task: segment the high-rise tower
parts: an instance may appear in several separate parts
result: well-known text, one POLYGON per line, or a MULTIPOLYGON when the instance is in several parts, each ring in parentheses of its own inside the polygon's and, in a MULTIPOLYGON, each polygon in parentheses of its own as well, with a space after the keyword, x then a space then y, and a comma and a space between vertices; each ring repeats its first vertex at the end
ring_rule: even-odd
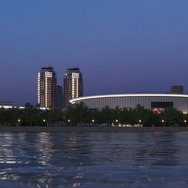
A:
POLYGON ((55 107, 56 103, 56 87, 57 83, 56 74, 53 68, 54 67, 42 67, 39 73, 38 74, 38 105, 43 108, 51 108, 55 107))
POLYGON ((64 77, 64 106, 66 109, 69 104, 69 100, 75 98, 83 96, 83 81, 82 74, 79 69, 80 68, 74 67, 76 68, 69 68, 65 74, 64 77))
POLYGON ((58 85, 56 89, 56 107, 60 109, 62 109, 63 105, 62 106, 63 100, 63 98, 62 87, 58 85))

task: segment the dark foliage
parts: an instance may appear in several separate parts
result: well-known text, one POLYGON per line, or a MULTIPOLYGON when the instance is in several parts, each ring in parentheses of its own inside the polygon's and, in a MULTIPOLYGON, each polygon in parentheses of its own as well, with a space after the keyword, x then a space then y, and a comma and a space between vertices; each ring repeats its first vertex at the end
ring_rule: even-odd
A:
POLYGON ((51 126, 59 122, 63 122, 68 125, 73 125, 77 126, 82 125, 98 126, 96 125, 111 126, 113 123, 115 126, 128 124, 130 125, 141 124, 144 126, 187 126, 188 120, 188 115, 186 115, 176 109, 170 108, 166 109, 159 114, 145 108, 139 105, 134 108, 121 108, 117 107, 114 109, 110 109, 108 105, 100 110, 94 109, 90 109, 83 103, 72 105, 68 107, 66 111, 63 111, 59 109, 42 110, 37 107, 35 107, 29 103, 27 103, 24 109, 14 108, 8 109, 0 108, 0 126, 51 126))

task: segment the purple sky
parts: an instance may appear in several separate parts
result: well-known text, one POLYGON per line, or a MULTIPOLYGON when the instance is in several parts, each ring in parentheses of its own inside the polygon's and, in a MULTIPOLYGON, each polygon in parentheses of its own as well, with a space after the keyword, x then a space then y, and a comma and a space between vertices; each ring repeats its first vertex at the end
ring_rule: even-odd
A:
POLYGON ((185 91, 188 94, 188 0, 52 0, 0 0, 0 7, 0 100, 11 100, 20 105, 24 105, 27 101, 36 104, 37 80, 37 74, 41 66, 52 65, 57 73, 59 85, 63 85, 63 76, 67 68, 76 66, 80 68, 82 72, 84 80, 84 95, 144 92, 168 92, 171 85, 184 85, 185 91))

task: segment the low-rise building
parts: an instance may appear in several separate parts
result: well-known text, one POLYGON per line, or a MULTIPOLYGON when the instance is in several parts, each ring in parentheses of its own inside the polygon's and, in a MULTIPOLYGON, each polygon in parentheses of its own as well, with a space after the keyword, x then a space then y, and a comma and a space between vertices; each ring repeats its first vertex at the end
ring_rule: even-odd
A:
POLYGON ((114 108, 118 106, 120 108, 135 108, 138 104, 146 108, 146 109, 161 110, 165 108, 176 108, 176 109, 181 111, 184 113, 188 113, 188 95, 186 94, 117 94, 113 95, 99 95, 93 96, 81 97, 73 99, 70 100, 70 104, 80 103, 83 102, 90 108, 95 109, 99 109, 99 110, 106 106, 109 106, 110 108, 114 108))

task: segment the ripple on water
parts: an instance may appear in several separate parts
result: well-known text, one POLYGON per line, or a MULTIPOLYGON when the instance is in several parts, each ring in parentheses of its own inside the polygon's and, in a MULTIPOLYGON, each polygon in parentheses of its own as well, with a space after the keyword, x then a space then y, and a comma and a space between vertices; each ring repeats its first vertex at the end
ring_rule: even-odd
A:
POLYGON ((187 147, 188 137, 188 133, 112 133, 107 133, 0 133, 0 148, 0 187, 8 188, 11 187, 37 187, 53 187, 99 187, 103 188, 108 187, 144 187, 142 188, 158 187, 181 188, 188 187, 188 151, 187 147))

